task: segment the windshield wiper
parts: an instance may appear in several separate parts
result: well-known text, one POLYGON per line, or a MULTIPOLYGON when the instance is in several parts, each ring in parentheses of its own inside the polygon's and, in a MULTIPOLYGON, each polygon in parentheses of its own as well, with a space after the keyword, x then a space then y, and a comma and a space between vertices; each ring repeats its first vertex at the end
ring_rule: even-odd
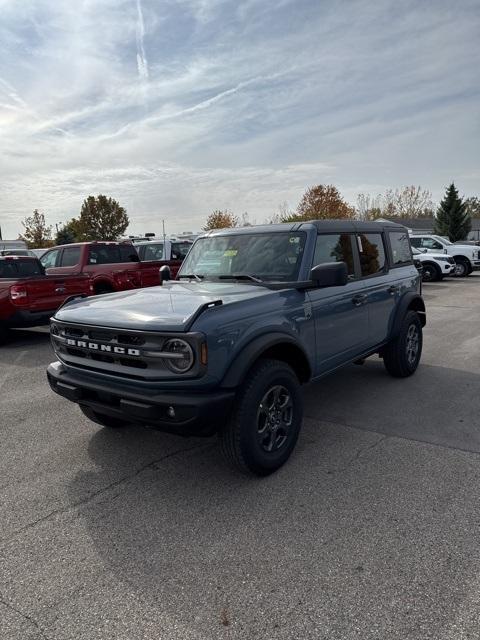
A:
POLYGON ((219 279, 232 280, 249 280, 258 283, 263 283, 264 281, 260 279, 255 276, 248 274, 230 274, 226 275, 219 275, 218 277, 219 279))
POLYGON ((200 281, 205 278, 204 277, 203 275, 193 274, 181 274, 176 277, 179 279, 183 278, 194 279, 197 281, 200 281))

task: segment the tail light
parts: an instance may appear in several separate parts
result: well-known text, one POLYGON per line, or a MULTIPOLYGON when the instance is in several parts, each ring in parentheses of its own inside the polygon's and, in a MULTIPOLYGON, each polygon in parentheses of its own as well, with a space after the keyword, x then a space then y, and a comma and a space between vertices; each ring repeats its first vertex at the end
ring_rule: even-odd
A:
POLYGON ((28 302, 28 291, 26 287, 21 285, 15 285, 10 287, 10 297, 12 301, 15 301, 21 304, 28 302))

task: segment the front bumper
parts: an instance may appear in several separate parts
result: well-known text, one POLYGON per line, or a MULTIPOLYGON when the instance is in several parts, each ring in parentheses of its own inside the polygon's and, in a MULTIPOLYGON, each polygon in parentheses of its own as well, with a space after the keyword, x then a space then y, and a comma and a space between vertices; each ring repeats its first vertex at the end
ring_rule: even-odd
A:
POLYGON ((159 430, 186 436, 209 436, 219 430, 227 420, 235 395, 234 391, 220 391, 197 393, 166 392, 159 390, 127 390, 124 384, 114 385, 108 382, 93 381, 66 369, 63 364, 57 361, 47 367, 47 377, 52 390, 65 398, 99 414, 115 417, 126 421, 151 427, 159 430), (172 408, 175 414, 172 418, 172 408))

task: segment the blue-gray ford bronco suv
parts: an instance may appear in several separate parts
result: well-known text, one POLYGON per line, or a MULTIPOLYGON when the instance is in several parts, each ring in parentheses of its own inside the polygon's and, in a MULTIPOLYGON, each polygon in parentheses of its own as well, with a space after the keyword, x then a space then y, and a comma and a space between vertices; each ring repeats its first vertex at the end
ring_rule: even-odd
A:
POLYGON ((175 281, 166 280, 162 286, 69 301, 51 320, 52 343, 58 360, 48 366, 48 378, 53 391, 78 404, 85 415, 98 424, 113 428, 136 423, 183 435, 219 435, 225 455, 238 468, 257 475, 268 475, 285 463, 294 448, 302 423, 303 403, 300 385, 314 381, 340 367, 378 353, 392 376, 405 377, 415 373, 422 351, 422 329, 426 321, 419 274, 413 263, 408 233, 404 227, 390 223, 329 220, 212 231, 195 240, 175 281))

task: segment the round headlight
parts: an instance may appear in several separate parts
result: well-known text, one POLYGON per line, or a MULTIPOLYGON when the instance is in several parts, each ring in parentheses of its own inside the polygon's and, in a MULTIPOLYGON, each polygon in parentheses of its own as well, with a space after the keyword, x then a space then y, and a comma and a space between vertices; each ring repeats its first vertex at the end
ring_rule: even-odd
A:
POLYGON ((191 368, 194 362, 194 356, 193 351, 189 343, 184 340, 175 338, 176 339, 169 339, 163 346, 162 351, 172 355, 165 358, 167 366, 175 373, 185 373, 191 368))

